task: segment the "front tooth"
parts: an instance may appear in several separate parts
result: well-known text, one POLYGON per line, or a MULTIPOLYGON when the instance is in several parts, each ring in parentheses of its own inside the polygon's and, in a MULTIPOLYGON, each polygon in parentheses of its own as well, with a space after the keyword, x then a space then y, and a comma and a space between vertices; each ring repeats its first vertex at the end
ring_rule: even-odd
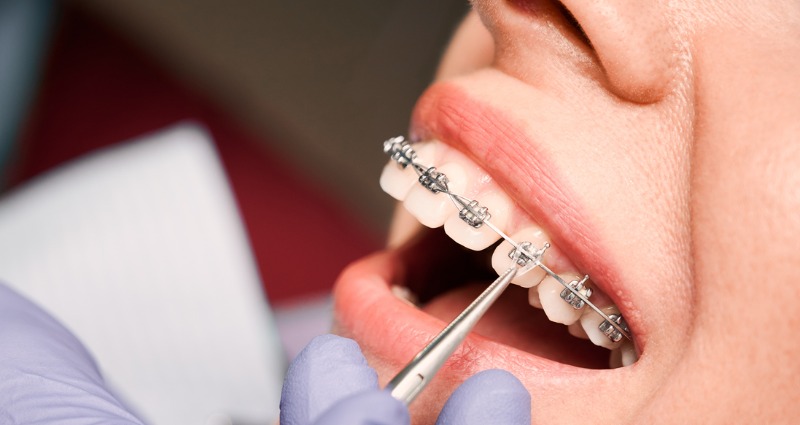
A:
MULTIPOLYGON (((551 321, 568 325, 572 324, 579 320, 585 308, 577 309, 561 298, 561 293, 565 288, 553 276, 546 276, 538 286, 539 298, 546 314, 551 321)), ((561 274, 562 279, 566 282, 570 282, 574 280, 580 280, 579 276, 572 274, 561 274)))
MULTIPOLYGON (((435 228, 443 225, 448 218, 456 209, 452 201, 446 193, 434 193, 419 184, 415 184, 410 190, 405 198, 403 205, 419 222, 428 227, 435 228)), ((448 177, 448 190, 454 193, 459 193, 463 191, 466 186, 466 173, 463 167, 455 163, 447 163, 436 169, 448 177)))
MULTIPOLYGON (((452 208, 451 213, 444 223, 444 230, 454 241, 470 249, 478 251, 485 249, 498 240, 501 237, 485 224, 477 228, 471 226, 460 218, 458 208, 452 208)), ((477 200, 481 206, 487 207, 489 211, 491 223, 502 230, 507 224, 510 217, 510 212, 514 202, 504 193, 497 190, 481 192, 477 200)), ((454 190, 453 193, 459 193, 454 190)))
POLYGON ((415 182, 415 178, 416 174, 412 167, 401 168, 396 162, 390 160, 384 167, 379 181, 382 190, 397 200, 402 201, 406 196, 408 192, 413 186, 415 182))
MULTIPOLYGON (((542 230, 537 227, 529 227, 518 231, 511 235, 511 239, 519 243, 530 242, 532 249, 541 249, 547 241, 547 236, 542 230)), ((492 256, 492 268, 500 275, 510 266, 511 262, 509 255, 513 248, 511 244, 507 241, 503 241, 495 250, 492 256)), ((544 270, 539 267, 535 267, 521 276, 516 276, 511 282, 525 288, 530 288, 539 284, 546 274, 544 270)), ((541 308, 541 302, 536 305, 529 299, 530 304, 541 308)), ((546 263, 547 254, 545 252, 543 262, 546 263)), ((538 292, 535 299, 538 301, 538 292)))
MULTIPOLYGON (((620 346, 625 339, 624 337, 616 343, 610 340, 599 328, 600 324, 604 321, 603 317, 598 314, 593 310, 585 306, 585 311, 580 320, 581 325, 591 341, 596 345, 610 349, 614 349, 620 346)), ((619 314, 619 310, 614 306, 609 306, 600 308, 601 311, 608 316, 612 314, 619 314)))
MULTIPOLYGON (((411 165, 404 168, 400 167, 395 161, 389 161, 384 167, 383 171, 380 177, 380 186, 387 194, 400 201, 404 200, 409 192, 417 183, 418 176, 411 165)), ((417 160, 422 164, 429 164, 425 161, 434 161, 437 154, 437 147, 438 143, 434 142, 423 143, 415 144, 414 147, 418 155, 417 160)))

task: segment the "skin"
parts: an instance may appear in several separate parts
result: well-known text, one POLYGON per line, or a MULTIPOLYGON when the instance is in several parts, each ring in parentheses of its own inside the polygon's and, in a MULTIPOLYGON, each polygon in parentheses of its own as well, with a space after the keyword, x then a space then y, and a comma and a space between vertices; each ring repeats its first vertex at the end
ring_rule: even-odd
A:
MULTIPOLYGON (((587 34, 589 45, 552 4, 534 1, 477 0, 444 55, 436 82, 419 100, 411 133, 421 138, 437 138, 474 157, 529 214, 547 229, 561 228, 554 237, 556 244, 567 239, 590 245, 599 258, 581 255, 575 263, 591 270, 593 263, 607 263, 609 271, 594 277, 611 282, 616 302, 625 304, 636 330, 641 359, 613 389, 618 400, 588 392, 579 400, 536 379, 530 369, 495 357, 487 348, 480 367, 500 365, 518 376, 533 394, 533 423, 791 423, 800 413, 800 359, 796 331, 800 325, 800 310, 792 306, 800 294, 800 170, 800 3, 793 1, 695 1, 567 0, 563 2, 587 34), (467 141, 428 118, 431 109, 441 107, 443 97, 470 109, 498 115, 510 126, 467 141), (542 179, 531 164, 546 157, 546 167, 558 176, 558 189, 572 199, 587 230, 540 210, 527 185, 542 179), (491 147, 498 155, 479 155, 491 147), (469 108, 475 98, 482 106, 469 108)), ((360 342, 384 381, 398 369, 391 355, 366 338, 360 342)), ((429 423, 441 406, 441 398, 430 396, 414 406, 416 423, 429 423)), ((344 317, 340 332, 358 339, 361 332, 344 317)))

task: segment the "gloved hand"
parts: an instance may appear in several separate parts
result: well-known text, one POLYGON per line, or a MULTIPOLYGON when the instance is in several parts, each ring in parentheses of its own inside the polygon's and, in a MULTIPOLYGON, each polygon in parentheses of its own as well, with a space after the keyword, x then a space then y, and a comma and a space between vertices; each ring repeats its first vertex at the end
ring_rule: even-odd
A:
POLYGON ((0 283, 0 424, 66 424, 70 425, 87 424, 142 425, 141 421, 126 408, 107 388, 90 355, 76 338, 54 319, 37 306, 0 283))
MULTIPOLYGON (((400 425, 409 423, 409 412, 403 404, 378 387, 376 372, 368 365, 357 344, 352 340, 332 335, 324 335, 314 339, 291 364, 284 383, 281 401, 280 425, 327 425, 331 424, 374 425, 400 425)), ((455 391, 446 403, 437 421, 437 425, 486 425, 491 424, 530 425, 530 395, 518 380, 508 372, 500 370, 487 370, 472 376, 455 391)))

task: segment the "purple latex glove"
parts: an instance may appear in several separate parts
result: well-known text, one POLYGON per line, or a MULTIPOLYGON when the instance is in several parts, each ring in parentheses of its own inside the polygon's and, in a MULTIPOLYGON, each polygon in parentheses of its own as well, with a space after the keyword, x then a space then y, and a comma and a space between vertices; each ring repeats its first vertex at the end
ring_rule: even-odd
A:
MULTIPOLYGON (((409 413, 403 404, 391 397, 389 393, 378 388, 376 371, 369 367, 355 341, 332 335, 324 335, 314 339, 300 354, 290 366, 283 388, 281 404, 281 425, 330 425, 334 424, 371 425, 394 425, 409 424, 409 413)), ((437 425, 530 424, 530 395, 518 380, 508 372, 500 370, 487 370, 472 376, 453 393, 440 414, 437 425)))
POLYGON ((466 380, 449 398, 438 417, 437 425, 473 425, 486 424, 531 425, 531 398, 529 392, 515 376, 505 370, 493 369, 480 372, 466 380))
POLYGON ((78 340, 64 327, 40 308, 0 283, 0 424, 55 424, 72 425, 85 424, 142 425, 141 421, 128 410, 108 389, 91 357, 78 340))

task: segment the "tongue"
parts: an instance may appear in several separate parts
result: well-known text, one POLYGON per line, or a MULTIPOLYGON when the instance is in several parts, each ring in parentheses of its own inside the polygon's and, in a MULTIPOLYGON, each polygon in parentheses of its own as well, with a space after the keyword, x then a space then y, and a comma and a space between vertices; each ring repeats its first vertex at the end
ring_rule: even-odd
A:
MULTIPOLYGON (((595 369, 608 369, 609 351, 584 340, 573 337, 568 332, 566 326, 549 321, 542 310, 530 306, 527 302, 527 289, 512 285, 478 323, 473 332, 493 340, 550 360, 581 367, 595 369)), ((427 303, 422 310, 446 322, 451 321, 486 288, 486 283, 463 286, 442 294, 427 303)))

